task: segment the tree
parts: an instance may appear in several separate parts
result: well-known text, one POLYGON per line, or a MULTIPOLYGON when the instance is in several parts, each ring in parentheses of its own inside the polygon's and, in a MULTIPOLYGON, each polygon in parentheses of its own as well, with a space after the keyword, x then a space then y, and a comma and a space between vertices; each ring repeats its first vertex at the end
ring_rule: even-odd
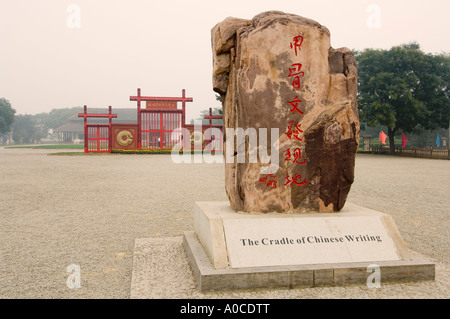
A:
MULTIPOLYGON (((190 124, 194 124, 194 121, 200 122, 201 120, 202 125, 209 125, 209 119, 205 119, 204 116, 209 116, 209 109, 205 110, 200 111, 200 117, 194 120, 191 120, 190 124)), ((218 107, 212 109, 212 115, 223 115, 223 109, 218 107)), ((223 120, 221 119, 213 119, 212 121, 212 125, 222 125, 223 120)))
POLYGON ((55 129, 68 121, 69 117, 78 115, 76 114, 83 111, 83 107, 71 107, 73 108, 53 109, 48 113, 41 113, 34 115, 13 115, 14 122, 12 126, 13 132, 13 138, 18 144, 39 142, 42 137, 47 137, 50 129, 55 129))
POLYGON ((407 133, 414 132, 420 127, 427 129, 434 129, 447 127, 450 117, 449 81, 450 77, 450 57, 446 54, 436 55, 426 54, 420 50, 420 46, 414 43, 394 47, 389 50, 381 50, 367 49, 361 52, 356 52, 355 56, 358 64, 358 80, 359 84, 358 101, 361 120, 369 126, 380 124, 387 127, 391 154, 395 152, 394 135, 401 130, 407 133))
POLYGON ((53 109, 48 113, 42 113, 35 116, 39 116, 42 120, 42 124, 48 129, 54 129, 66 123, 67 123, 69 117, 77 114, 78 113, 83 112, 83 107, 73 107, 69 108, 53 109))
POLYGON ((450 56, 447 52, 446 54, 436 55, 426 55, 424 61, 422 70, 420 70, 421 74, 421 85, 419 85, 416 95, 419 100, 425 101, 428 113, 426 120, 427 121, 424 126, 428 129, 448 128, 450 117, 450 99, 449 95, 450 75, 450 56))
POLYGON ((0 134, 5 134, 9 132, 10 132, 12 123, 14 122, 14 115, 16 111, 12 108, 10 102, 4 98, 0 98, 0 134))
MULTIPOLYGON (((201 121, 203 126, 204 125, 209 124, 209 120, 204 118, 205 115, 209 115, 209 109, 204 110, 200 111, 200 117, 196 119, 192 119, 189 124, 194 124, 194 121, 198 121, 197 122, 201 121)), ((220 107, 216 107, 212 109, 212 115, 223 115, 223 110, 222 106, 220 107)), ((213 125, 221 125, 223 124, 223 120, 219 119, 213 119, 212 122, 213 125)), ((222 101, 221 96, 216 94, 215 96, 217 101, 223 102, 222 101)))
POLYGON ((40 131, 40 129, 37 125, 33 115, 16 115, 15 120, 13 126, 13 137, 14 141, 20 144, 38 142, 43 135, 40 131))

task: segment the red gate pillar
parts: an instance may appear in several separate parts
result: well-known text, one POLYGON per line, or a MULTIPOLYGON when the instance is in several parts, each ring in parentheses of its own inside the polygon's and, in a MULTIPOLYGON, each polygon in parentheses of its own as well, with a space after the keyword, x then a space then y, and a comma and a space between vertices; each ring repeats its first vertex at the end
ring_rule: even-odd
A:
POLYGON ((185 114, 186 100, 185 89, 182 89, 182 128, 185 128, 185 114))
POLYGON ((138 137, 137 139, 138 149, 141 149, 141 103, 140 105, 141 99, 141 90, 139 87, 137 90, 137 117, 138 115, 137 121, 138 125, 137 132, 138 137))
POLYGON ((113 107, 109 106, 109 125, 108 132, 109 138, 108 143, 109 145, 108 150, 110 154, 112 150, 112 108, 113 107))
MULTIPOLYGON (((212 115, 212 108, 209 108, 209 117, 208 115, 204 115, 204 119, 209 119, 209 127, 212 134, 212 126, 213 128, 212 121, 214 119, 223 119, 223 115, 212 115)), ((211 144, 213 144, 216 139, 216 135, 211 135, 211 144), (213 136, 215 137, 213 138, 212 136, 213 136)), ((222 139, 223 142, 223 132, 221 133, 222 139)), ((222 128, 223 130, 223 125, 222 128)))
MULTIPOLYGON (((185 97, 186 99, 185 93, 185 89, 182 89, 182 115, 181 124, 182 130, 181 130, 183 133, 185 126, 185 112, 186 102, 185 97)), ((186 144, 183 143, 183 149, 185 148, 186 144)), ((190 143, 190 139, 189 141, 182 141, 187 143, 188 142, 190 143)))
POLYGON ((87 107, 88 106, 84 105, 84 153, 87 153, 88 151, 88 136, 87 119, 87 107))

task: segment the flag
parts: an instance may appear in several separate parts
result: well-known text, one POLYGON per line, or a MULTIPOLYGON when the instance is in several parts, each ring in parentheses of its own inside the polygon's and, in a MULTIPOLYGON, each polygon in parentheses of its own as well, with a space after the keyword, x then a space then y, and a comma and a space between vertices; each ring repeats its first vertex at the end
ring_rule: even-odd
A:
POLYGON ((402 148, 404 148, 406 146, 407 142, 408 139, 406 135, 402 132, 402 148))
POLYGON ((438 133, 437 136, 436 143, 437 147, 440 147, 440 138, 438 133))
POLYGON ((379 136, 379 140, 383 143, 381 144, 386 144, 385 139, 386 141, 387 135, 382 131, 381 131, 379 136))

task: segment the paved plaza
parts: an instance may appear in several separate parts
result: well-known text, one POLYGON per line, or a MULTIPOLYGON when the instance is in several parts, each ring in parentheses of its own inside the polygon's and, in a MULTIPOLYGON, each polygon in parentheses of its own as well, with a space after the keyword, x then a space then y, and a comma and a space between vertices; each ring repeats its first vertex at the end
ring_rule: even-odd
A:
POLYGON ((196 201, 227 201, 224 186, 224 164, 174 164, 169 155, 49 155, 50 150, 0 148, 0 298, 424 298, 450 298, 449 246, 450 178, 450 161, 359 154, 356 158, 356 178, 349 195, 348 202, 386 213, 393 217, 405 241, 409 243, 411 249, 436 262, 436 281, 384 285, 378 289, 359 286, 286 289, 265 289, 208 293, 199 293, 181 244, 183 231, 193 230, 193 208, 196 201), (133 262, 144 257, 152 277, 152 289, 144 291, 132 289, 133 262), (68 289, 67 282, 69 265, 79 265, 81 272, 80 288, 68 289))

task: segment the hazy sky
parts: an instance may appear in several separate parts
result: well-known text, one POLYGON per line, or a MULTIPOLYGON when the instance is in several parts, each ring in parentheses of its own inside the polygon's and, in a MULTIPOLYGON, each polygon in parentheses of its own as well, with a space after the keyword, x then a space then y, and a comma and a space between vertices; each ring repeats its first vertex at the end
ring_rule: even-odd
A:
POLYGON ((154 96, 181 96, 182 88, 195 101, 187 104, 187 120, 198 117, 200 110, 220 106, 212 89, 212 60, 210 30, 217 23, 229 16, 250 19, 257 14, 269 10, 278 10, 311 18, 326 26, 331 32, 331 44, 334 48, 347 47, 353 49, 376 48, 388 49, 395 45, 416 41, 420 44, 423 51, 433 53, 450 52, 450 1, 446 0, 367 0, 330 1, 278 0, 245 1, 241 0, 191 0, 187 1, 165 0, 158 1, 130 0, 0 0, 0 96, 8 99, 19 114, 34 114, 60 108, 86 105, 90 107, 136 108, 136 103, 128 100, 140 86, 143 95, 154 96))

